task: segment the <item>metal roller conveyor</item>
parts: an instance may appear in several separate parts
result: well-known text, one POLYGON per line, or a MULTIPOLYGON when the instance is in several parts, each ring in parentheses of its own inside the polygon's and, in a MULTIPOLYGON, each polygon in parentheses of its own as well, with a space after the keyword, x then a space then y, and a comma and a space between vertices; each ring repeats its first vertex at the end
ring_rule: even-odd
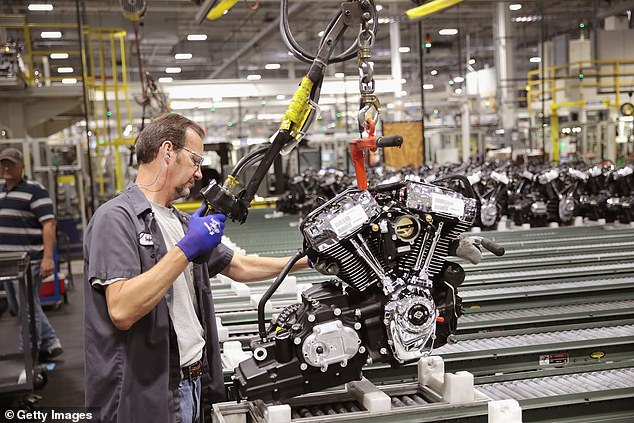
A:
POLYGON ((598 341, 611 341, 621 338, 634 342, 634 325, 631 321, 627 324, 610 325, 600 322, 604 324, 588 325, 596 327, 583 327, 587 325, 571 325, 571 328, 562 330, 557 327, 497 332, 485 334, 457 335, 457 343, 447 344, 434 350, 434 354, 440 355, 446 358, 451 355, 467 353, 494 351, 496 355, 505 355, 505 350, 511 351, 520 348, 523 353, 531 348, 547 345, 554 347, 582 343, 598 341))
POLYGON ((603 243, 597 241, 602 241, 602 239, 592 239, 593 242, 577 243, 574 245, 548 246, 520 248, 511 248, 502 243, 498 243, 506 248, 504 256, 499 257, 487 251, 483 252, 485 262, 492 260, 504 260, 513 257, 521 256, 522 257, 548 256, 555 254, 563 254, 572 252, 626 250, 631 250, 634 246, 634 241, 630 241, 603 243))
POLYGON ((590 303, 574 304, 545 307, 518 308, 496 311, 474 311, 467 309, 465 315, 460 318, 459 332, 492 327, 503 327, 520 324, 524 325, 542 323, 560 322, 569 320, 597 318, 612 316, 634 315, 634 300, 621 300, 590 303))
POLYGON ((611 232, 603 231, 592 234, 582 232, 575 236, 568 236, 564 233, 552 232, 549 237, 539 238, 534 237, 520 238, 515 237, 516 232, 508 232, 509 237, 500 237, 501 232, 490 232, 484 233, 484 236, 508 248, 514 248, 541 245, 546 245, 571 244, 599 242, 614 242, 627 241, 631 240, 634 235, 634 230, 630 229, 611 232))
POLYGON ((260 401, 214 404, 214 422, 229 423, 229 417, 238 421, 291 423, 342 422, 479 422, 488 420, 515 423, 522 421, 534 421, 629 422, 634 410, 634 369, 630 363, 609 365, 600 370, 588 365, 587 372, 578 368, 556 369, 546 377, 541 374, 525 378, 511 375, 498 382, 486 382, 465 372, 453 374, 445 373, 445 363, 438 357, 426 357, 413 366, 417 378, 412 383, 389 383, 377 386, 366 380, 348 383, 344 388, 301 396, 278 405, 266 404, 260 401), (500 408, 504 411, 501 415, 495 415, 500 408), (566 420, 571 416, 575 416, 575 420, 566 420), (509 414, 510 409, 517 410, 509 414))
POLYGON ((560 265, 567 265, 579 263, 606 262, 621 262, 625 261, 630 262, 634 259, 634 251, 615 251, 605 252, 601 251, 596 253, 586 254, 544 256, 537 258, 530 258, 500 259, 489 262, 485 260, 481 263, 477 265, 467 264, 461 264, 466 272, 471 273, 491 271, 495 271, 499 269, 512 268, 516 269, 560 265))
POLYGON ((465 280, 465 284, 490 283, 542 279, 550 279, 558 277, 597 275, 604 275, 630 272, 634 272, 634 263, 629 262, 623 263, 614 263, 591 265, 581 266, 578 264, 566 266, 560 266, 544 269, 536 269, 506 272, 495 272, 478 274, 472 273, 467 273, 465 280))
POLYGON ((634 275, 630 276, 615 278, 599 278, 579 280, 572 278, 562 279, 541 283, 519 282, 521 283, 502 283, 491 286, 473 285, 475 286, 463 286, 460 290, 460 296, 467 302, 479 302, 496 301, 514 298, 526 298, 538 296, 545 296, 562 294, 577 297, 585 293, 615 290, 628 290, 634 288, 634 275))
POLYGON ((551 398, 558 395, 567 395, 601 391, 608 389, 618 389, 629 388, 634 389, 634 367, 562 375, 484 384, 478 385, 478 389, 494 399, 505 399, 510 397, 519 401, 523 400, 541 398, 551 398))
POLYGON ((588 226, 547 228, 535 228, 527 230, 518 230, 514 229, 508 230, 479 232, 487 234, 487 236, 498 241, 528 241, 536 239, 574 238, 592 237, 622 233, 634 234, 634 227, 630 226, 611 227, 607 225, 589 225, 588 226))

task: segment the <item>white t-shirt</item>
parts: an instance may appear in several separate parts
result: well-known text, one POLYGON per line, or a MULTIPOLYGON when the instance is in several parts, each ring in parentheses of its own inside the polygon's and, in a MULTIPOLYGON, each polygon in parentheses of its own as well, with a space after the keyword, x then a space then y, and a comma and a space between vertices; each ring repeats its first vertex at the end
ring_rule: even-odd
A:
MULTIPOLYGON (((169 313, 177 336, 181 368, 201 360, 205 343, 204 332, 199 320, 197 313, 198 306, 193 283, 192 264, 190 263, 182 274, 178 276, 173 285, 173 292, 172 301, 168 301, 169 313)), ((151 206, 164 239, 168 251, 174 248, 175 244, 183 238, 184 232, 180 221, 173 210, 151 202, 151 206)))

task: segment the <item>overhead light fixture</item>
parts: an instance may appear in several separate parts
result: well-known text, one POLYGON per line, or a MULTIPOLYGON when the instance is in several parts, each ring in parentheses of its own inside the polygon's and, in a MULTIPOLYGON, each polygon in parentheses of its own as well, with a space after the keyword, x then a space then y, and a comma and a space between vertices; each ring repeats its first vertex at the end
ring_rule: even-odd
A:
POLYGON ((408 92, 404 90, 400 92, 400 96, 403 96, 401 97, 407 96, 408 92))
POLYGON ((388 103, 387 106, 388 109, 394 109, 395 105, 392 103, 388 103))
POLYGON ((529 60, 530 63, 541 63, 541 57, 534 56, 536 57, 531 57, 529 60))
POLYGON ((529 16, 525 16, 513 17, 512 20, 514 22, 523 22, 521 23, 528 22, 534 22, 541 21, 542 17, 538 15, 533 15, 529 16))
POLYGON ((53 9, 53 5, 51 4, 37 4, 33 3, 35 4, 29 4, 28 6, 28 10, 31 11, 52 11, 53 9))
POLYGON ((287 97, 284 95, 280 94, 276 96, 276 99, 279 100, 283 100, 287 97))
POLYGON ((192 58, 193 57, 191 53, 178 53, 174 55, 175 60, 188 60, 192 58))
POLYGON ((182 69, 179 67, 169 67, 165 68, 165 73, 172 74, 176 74, 181 73, 182 69))
POLYGON ((457 94, 462 94, 463 91, 462 88, 456 88, 454 92, 457 94))
POLYGON ((75 78, 64 78, 61 80, 62 84, 75 84, 77 83, 77 79, 75 78))
POLYGON ((476 60, 474 58, 470 58, 472 59, 469 59, 468 64, 472 65, 476 63, 476 60))
POLYGON ((454 82, 459 83, 465 82, 464 81, 464 77, 459 76, 455 76, 457 77, 454 77, 454 82))
POLYGON ((423 89, 426 90, 430 90, 434 88, 434 85, 432 84, 423 84, 423 89))
POLYGON ((248 74, 246 78, 247 80, 251 80, 256 81, 254 80, 259 80, 261 79, 261 75, 259 74, 248 74))
POLYGON ((41 32, 40 37, 46 39, 58 39, 62 37, 62 33, 59 31, 43 31, 45 32, 41 32))
POLYGON ((406 84, 407 80, 405 78, 401 78, 400 81, 401 84, 406 84))
POLYGON ((171 77, 160 77, 159 79, 158 77, 158 82, 161 83, 168 83, 173 82, 173 78, 171 77))
POLYGON ((345 74, 342 72, 338 72, 334 74, 334 77, 337 78, 344 78, 345 74))
POLYGON ((74 71, 75 70, 71 67, 59 67, 58 69, 57 67, 57 72, 60 73, 73 73, 74 71))
POLYGON ((50 56, 51 59, 67 59, 69 58, 69 54, 67 53, 51 53, 50 56))
POLYGON ((214 103, 218 103, 222 102, 223 98, 222 96, 214 96, 212 99, 214 103))
POLYGON ((516 11, 521 9, 522 8, 522 4, 517 3, 515 4, 511 4, 509 5, 509 9, 512 11, 516 11))
POLYGON ((293 56, 293 53, 289 51, 286 53, 290 56, 293 56))
POLYGON ((318 34, 318 38, 319 37, 321 38, 325 33, 324 31, 320 31, 318 34))
POLYGON ((379 24, 387 24, 392 22, 392 19, 387 17, 381 17, 383 18, 379 18, 378 21, 379 24))
POLYGON ((273 70, 280 69, 281 65, 276 63, 268 63, 270 64, 266 64, 265 67, 266 70, 273 70))
POLYGON ((384 8, 383 7, 382 5, 377 5, 375 6, 376 10, 376 11, 380 11, 384 8))
POLYGON ((202 41, 207 40, 207 35, 205 34, 191 34, 187 36, 187 40, 190 41, 202 41))
POLYGON ((454 28, 444 28, 438 31, 439 35, 444 36, 450 36, 458 34, 458 29, 454 28))
POLYGON ((433 70, 429 73, 433 76, 436 76, 438 73, 438 71, 434 69, 435 70, 433 70))
POLYGON ((400 49, 398 49, 400 53, 408 53, 410 52, 410 48, 405 46, 401 47, 398 48, 400 49))

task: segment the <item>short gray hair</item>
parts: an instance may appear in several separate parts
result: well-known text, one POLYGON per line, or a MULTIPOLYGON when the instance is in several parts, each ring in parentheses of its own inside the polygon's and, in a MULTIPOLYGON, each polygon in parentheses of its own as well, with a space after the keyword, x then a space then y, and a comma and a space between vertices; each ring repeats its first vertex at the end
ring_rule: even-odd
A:
POLYGON ((166 141, 171 141, 176 151, 184 147, 187 128, 191 129, 203 139, 205 135, 203 128, 193 121, 181 115, 174 113, 169 113, 158 117, 145 127, 137 137, 135 141, 135 148, 138 164, 150 163, 155 159, 162 144, 166 141))

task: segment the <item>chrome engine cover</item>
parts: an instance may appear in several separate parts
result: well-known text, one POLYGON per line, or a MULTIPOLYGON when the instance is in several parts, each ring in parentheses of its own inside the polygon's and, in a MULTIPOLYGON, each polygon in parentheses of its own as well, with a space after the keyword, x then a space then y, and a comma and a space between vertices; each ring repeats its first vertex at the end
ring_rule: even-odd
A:
POLYGON ((385 307, 385 322, 389 342, 394 358, 401 363, 405 363, 427 355, 431 352, 431 347, 426 350, 425 345, 435 335, 436 321, 438 314, 435 304, 428 296, 408 295, 406 297, 387 303, 385 307))
POLYGON ((496 222, 498 217, 498 211, 497 204, 495 200, 485 200, 481 206, 481 220, 483 225, 487 227, 493 226, 496 222))
POLYGON ((348 360, 356 355, 361 344, 361 340, 355 330, 345 325, 339 320, 335 320, 314 326, 311 334, 305 338, 302 347, 302 352, 307 363, 315 367, 320 367, 325 371, 330 364, 338 363, 344 368, 348 360))

